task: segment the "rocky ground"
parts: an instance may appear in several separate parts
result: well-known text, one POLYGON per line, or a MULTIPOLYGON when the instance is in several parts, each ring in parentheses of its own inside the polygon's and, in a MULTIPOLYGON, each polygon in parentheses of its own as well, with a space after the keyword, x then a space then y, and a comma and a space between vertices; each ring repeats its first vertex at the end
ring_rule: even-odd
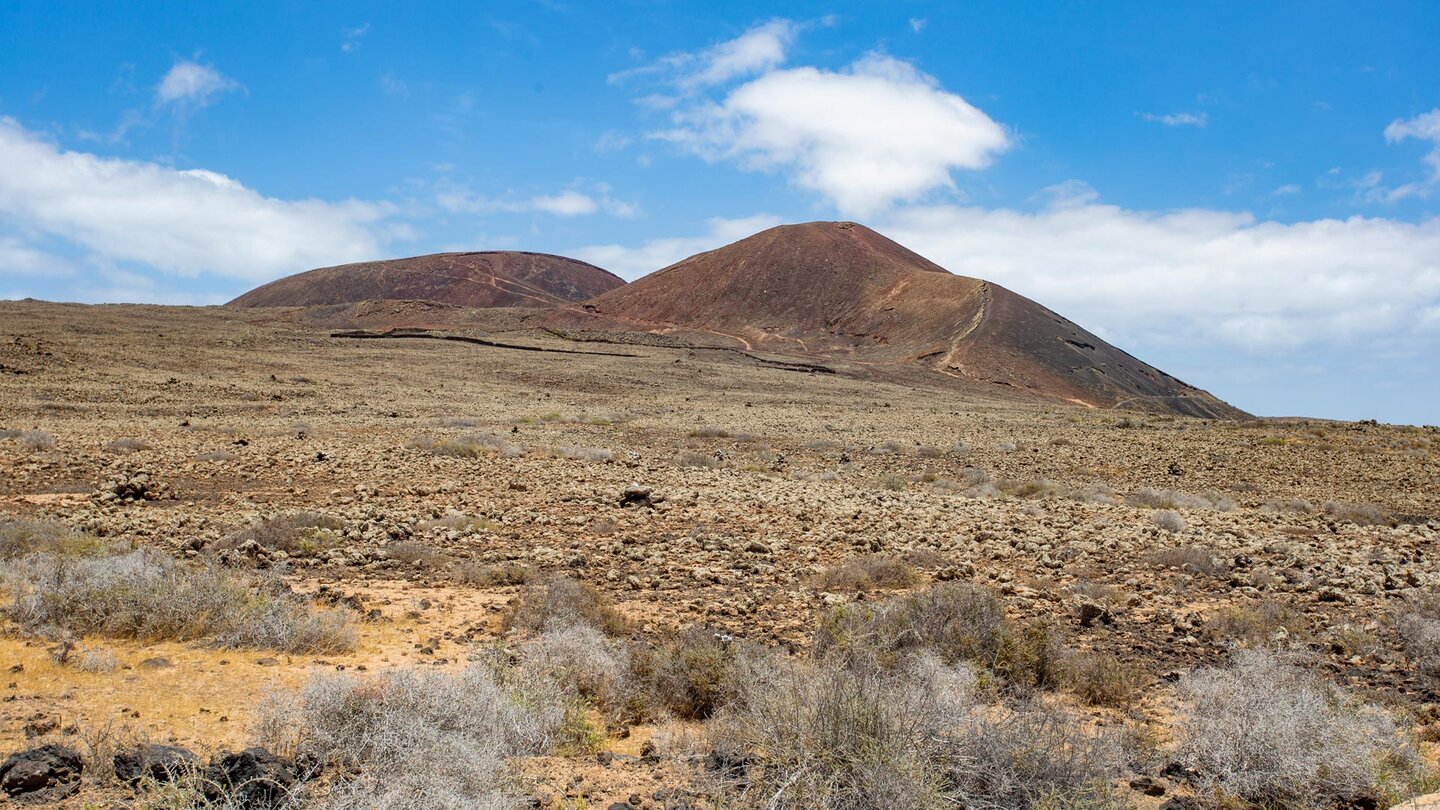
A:
MULTIPOLYGON (((0 716, 0 744, 13 751, 53 740, 76 746, 122 732, 207 753, 243 747, 263 695, 300 684, 314 670, 374 671, 394 664, 454 669, 478 646, 500 637, 499 616, 522 586, 495 582, 495 570, 522 565, 533 579, 563 573, 593 584, 620 608, 641 638, 702 621, 729 635, 805 654, 824 611, 883 595, 828 583, 821 573, 863 554, 903 558, 927 581, 972 581, 994 585, 1017 620, 1046 620, 1063 629, 1069 649, 1108 651, 1140 666, 1153 690, 1128 710, 1088 709, 1095 723, 1146 725, 1164 716, 1164 683, 1195 665, 1223 663, 1237 646, 1275 646, 1303 653, 1313 668, 1400 714, 1427 736, 1440 729, 1440 695, 1404 650, 1394 617, 1440 581, 1440 429, 1307 420, 1226 422, 981 398, 936 380, 907 385, 784 370, 732 353, 628 345, 621 356, 544 353, 431 340, 340 340, 258 311, 0 303, 0 516, 52 518, 104 538, 249 570, 280 572, 298 590, 357 610, 361 638, 354 652, 320 656, 214 649, 206 644, 81 638, 76 649, 114 658, 108 671, 85 671, 54 656, 54 641, 12 628, 0 641, 0 665, 10 670, 0 716), (301 548, 278 550, 242 536, 258 520, 303 510, 323 516, 325 525, 301 548)), ((663 790, 683 784, 697 764, 639 758, 653 725, 614 730, 601 754, 537 760, 524 767, 537 795, 664 807, 663 790)), ((613 349, 523 332, 493 339, 580 352, 613 349)), ((1137 788, 1135 803, 1161 803, 1137 788)))

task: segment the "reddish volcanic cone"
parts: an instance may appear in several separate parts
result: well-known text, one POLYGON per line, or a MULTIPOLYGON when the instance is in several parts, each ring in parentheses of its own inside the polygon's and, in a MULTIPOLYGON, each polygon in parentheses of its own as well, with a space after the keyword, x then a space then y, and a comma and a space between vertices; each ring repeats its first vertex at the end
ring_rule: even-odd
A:
POLYGON ((461 307, 545 307, 577 302, 623 286, 623 280, 601 268, 573 259, 548 254, 508 251, 445 253, 401 259, 358 263, 312 270, 272 281, 232 300, 228 306, 249 307, 294 307, 332 305, 379 300, 433 301, 461 307))
POLYGON ((694 344, 803 356, 814 359, 863 364, 865 368, 922 367, 963 381, 1096 407, 1124 406, 1227 418, 1243 416, 1243 412, 1144 363, 1036 303, 989 282, 956 275, 869 228, 850 222, 818 222, 776 227, 718 249, 696 255, 579 306, 567 307, 549 316, 550 325, 577 332, 642 332, 666 335, 694 344))

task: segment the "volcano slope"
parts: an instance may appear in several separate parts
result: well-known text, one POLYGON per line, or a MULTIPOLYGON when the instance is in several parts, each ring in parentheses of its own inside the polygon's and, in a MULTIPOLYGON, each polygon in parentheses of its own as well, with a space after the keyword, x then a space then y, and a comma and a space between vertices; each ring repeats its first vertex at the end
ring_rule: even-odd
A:
POLYGON ((1115 407, 1223 418, 1244 417, 1244 412, 1135 358, 1035 302, 990 282, 956 275, 867 227, 851 222, 816 222, 772 228, 727 246, 696 255, 579 306, 567 307, 551 316, 548 323, 577 337, 589 332, 656 333, 693 344, 805 356, 879 374, 922 368, 964 381, 1092 407, 1115 407))
POLYGON ((228 304, 239 307, 303 307, 350 304, 366 301, 428 301, 470 308, 551 306, 581 301, 622 286, 624 281, 599 267, 561 256, 517 251, 492 251, 488 252, 444 253, 401 259, 357 263, 317 269, 282 278, 247 292, 228 304))

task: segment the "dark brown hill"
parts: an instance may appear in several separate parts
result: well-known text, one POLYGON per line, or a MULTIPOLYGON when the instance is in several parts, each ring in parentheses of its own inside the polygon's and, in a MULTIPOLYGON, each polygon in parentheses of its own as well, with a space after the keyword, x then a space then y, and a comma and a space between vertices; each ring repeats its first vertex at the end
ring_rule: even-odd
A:
POLYGON ((431 254, 412 258, 358 263, 317 269, 282 278, 259 287, 231 301, 229 306, 264 307, 336 305, 375 300, 433 301, 463 307, 553 306, 581 301, 622 286, 625 282, 607 271, 581 261, 555 255, 512 251, 431 254))
POLYGON ((1095 407, 1123 407, 1232 418, 1245 413, 1133 357, 1029 299, 982 280, 955 275, 869 228, 853 223, 819 222, 775 227, 711 252, 701 253, 578 306, 567 307, 549 316, 550 325, 572 331, 660 333, 692 343, 848 362, 869 369, 898 366, 923 367, 960 380, 1095 407))

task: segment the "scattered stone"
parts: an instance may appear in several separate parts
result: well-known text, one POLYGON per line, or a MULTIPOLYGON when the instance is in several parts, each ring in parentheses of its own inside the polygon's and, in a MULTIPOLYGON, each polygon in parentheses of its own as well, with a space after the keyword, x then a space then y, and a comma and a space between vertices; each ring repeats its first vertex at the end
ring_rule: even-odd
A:
POLYGON ((80 778, 83 771, 83 762, 78 752, 66 746, 52 744, 12 754, 0 765, 0 788, 7 796, 31 803, 45 803, 56 802, 75 793, 80 788, 80 778))

